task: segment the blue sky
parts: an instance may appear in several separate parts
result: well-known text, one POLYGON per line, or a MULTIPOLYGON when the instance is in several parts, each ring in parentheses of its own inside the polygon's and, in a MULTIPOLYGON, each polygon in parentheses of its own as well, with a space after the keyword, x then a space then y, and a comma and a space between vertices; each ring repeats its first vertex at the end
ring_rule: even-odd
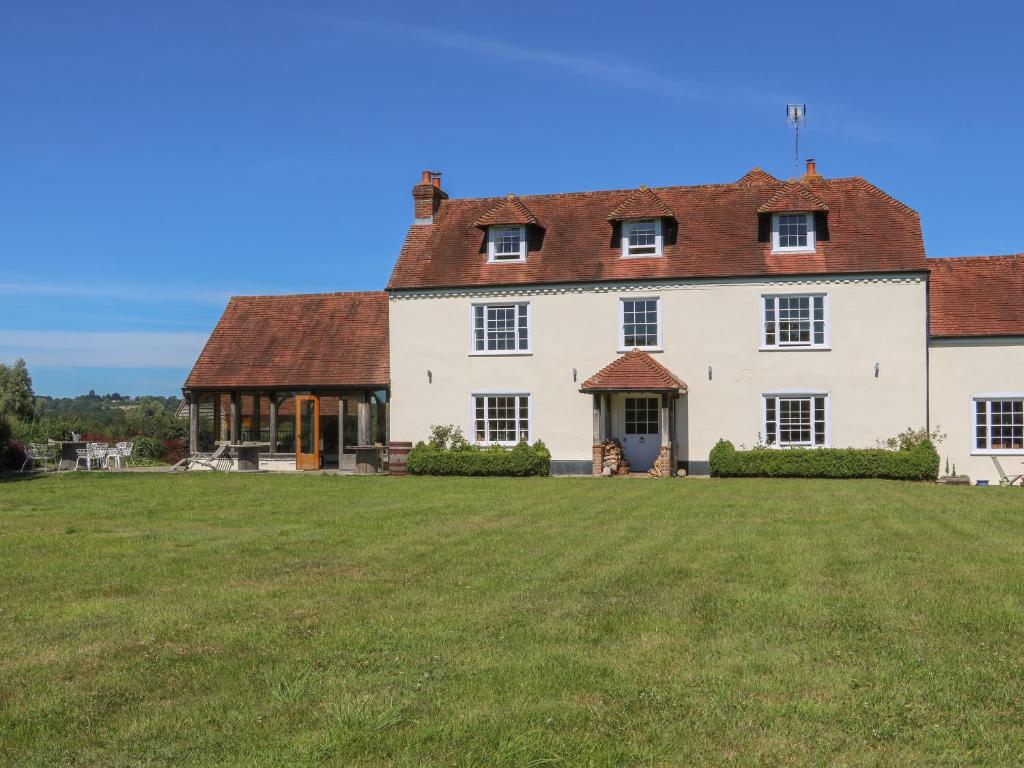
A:
POLYGON ((411 187, 423 168, 440 169, 453 197, 731 181, 756 164, 779 176, 793 175, 792 135, 783 118, 787 101, 809 104, 802 146, 826 176, 863 175, 921 212, 928 253, 935 256, 1023 252, 1020 133, 1024 118, 1018 50, 1024 3, 786 3, 517 3, 490 10, 487 3, 53 2, 5 0, 0 12, 0 288, 0 362, 24 356, 40 394, 67 395, 86 391, 175 394, 230 294, 376 289, 384 286, 412 215, 411 187))

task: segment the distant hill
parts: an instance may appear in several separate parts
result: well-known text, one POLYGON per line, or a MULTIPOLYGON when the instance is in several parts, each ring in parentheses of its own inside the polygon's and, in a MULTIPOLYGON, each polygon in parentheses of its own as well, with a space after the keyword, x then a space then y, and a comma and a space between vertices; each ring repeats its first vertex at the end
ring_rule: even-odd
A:
POLYGON ((91 391, 89 393, 72 398, 55 398, 47 396, 35 396, 36 418, 67 416, 79 417, 98 427, 118 424, 128 412, 141 411, 148 415, 164 415, 173 416, 181 398, 143 395, 135 397, 123 396, 117 392, 101 395, 91 391))

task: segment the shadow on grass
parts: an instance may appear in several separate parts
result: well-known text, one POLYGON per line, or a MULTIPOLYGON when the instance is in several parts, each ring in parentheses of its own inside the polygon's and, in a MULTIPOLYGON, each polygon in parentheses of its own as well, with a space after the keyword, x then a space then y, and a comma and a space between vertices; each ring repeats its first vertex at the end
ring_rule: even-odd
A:
POLYGON ((5 483, 9 483, 39 479, 53 472, 48 472, 31 470, 26 472, 8 471, 0 471, 0 484, 5 483))

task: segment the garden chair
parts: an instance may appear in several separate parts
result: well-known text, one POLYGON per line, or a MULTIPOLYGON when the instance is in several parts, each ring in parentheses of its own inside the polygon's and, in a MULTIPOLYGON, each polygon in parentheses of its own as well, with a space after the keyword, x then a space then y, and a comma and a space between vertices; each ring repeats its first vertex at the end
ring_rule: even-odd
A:
POLYGON ((1024 486, 1024 473, 1011 476, 1006 473, 996 456, 990 456, 1000 477, 1000 483, 1010 486, 1020 483, 1023 488, 1024 486))
POLYGON ((31 463, 35 469, 41 464, 44 471, 52 460, 51 449, 47 444, 29 443, 24 446, 24 452, 26 456, 20 471, 24 472, 27 465, 31 463))
POLYGON ((170 471, 187 471, 196 467, 204 467, 216 471, 229 471, 233 463, 231 458, 225 454, 229 446, 225 443, 218 445, 215 451, 208 453, 195 453, 182 459, 172 467, 170 471))
MULTIPOLYGON (((117 443, 116 447, 120 454, 120 458, 124 460, 125 464, 134 464, 133 453, 134 443, 129 441, 117 443)), ((120 461, 118 464, 120 468, 120 461)))
POLYGON ((75 470, 77 470, 81 462, 85 460, 86 470, 91 470, 94 463, 101 468, 106 468, 107 464, 108 444, 104 443, 89 443, 86 448, 76 450, 77 456, 75 470))
POLYGON ((122 469, 122 458, 126 465, 132 454, 133 443, 125 442, 118 442, 114 448, 107 449, 106 460, 106 464, 109 469, 110 461, 113 460, 117 469, 122 469))

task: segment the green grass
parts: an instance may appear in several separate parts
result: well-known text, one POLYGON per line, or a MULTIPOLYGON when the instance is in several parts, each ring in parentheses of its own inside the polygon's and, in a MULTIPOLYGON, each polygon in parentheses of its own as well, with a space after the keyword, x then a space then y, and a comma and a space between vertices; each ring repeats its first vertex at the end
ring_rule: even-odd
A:
POLYGON ((676 766, 1018 765, 1024 760, 1024 492, 1003 488, 977 489, 866 481, 660 481, 569 479, 426 479, 82 473, 0 484, 0 764, 14 766, 676 766))

